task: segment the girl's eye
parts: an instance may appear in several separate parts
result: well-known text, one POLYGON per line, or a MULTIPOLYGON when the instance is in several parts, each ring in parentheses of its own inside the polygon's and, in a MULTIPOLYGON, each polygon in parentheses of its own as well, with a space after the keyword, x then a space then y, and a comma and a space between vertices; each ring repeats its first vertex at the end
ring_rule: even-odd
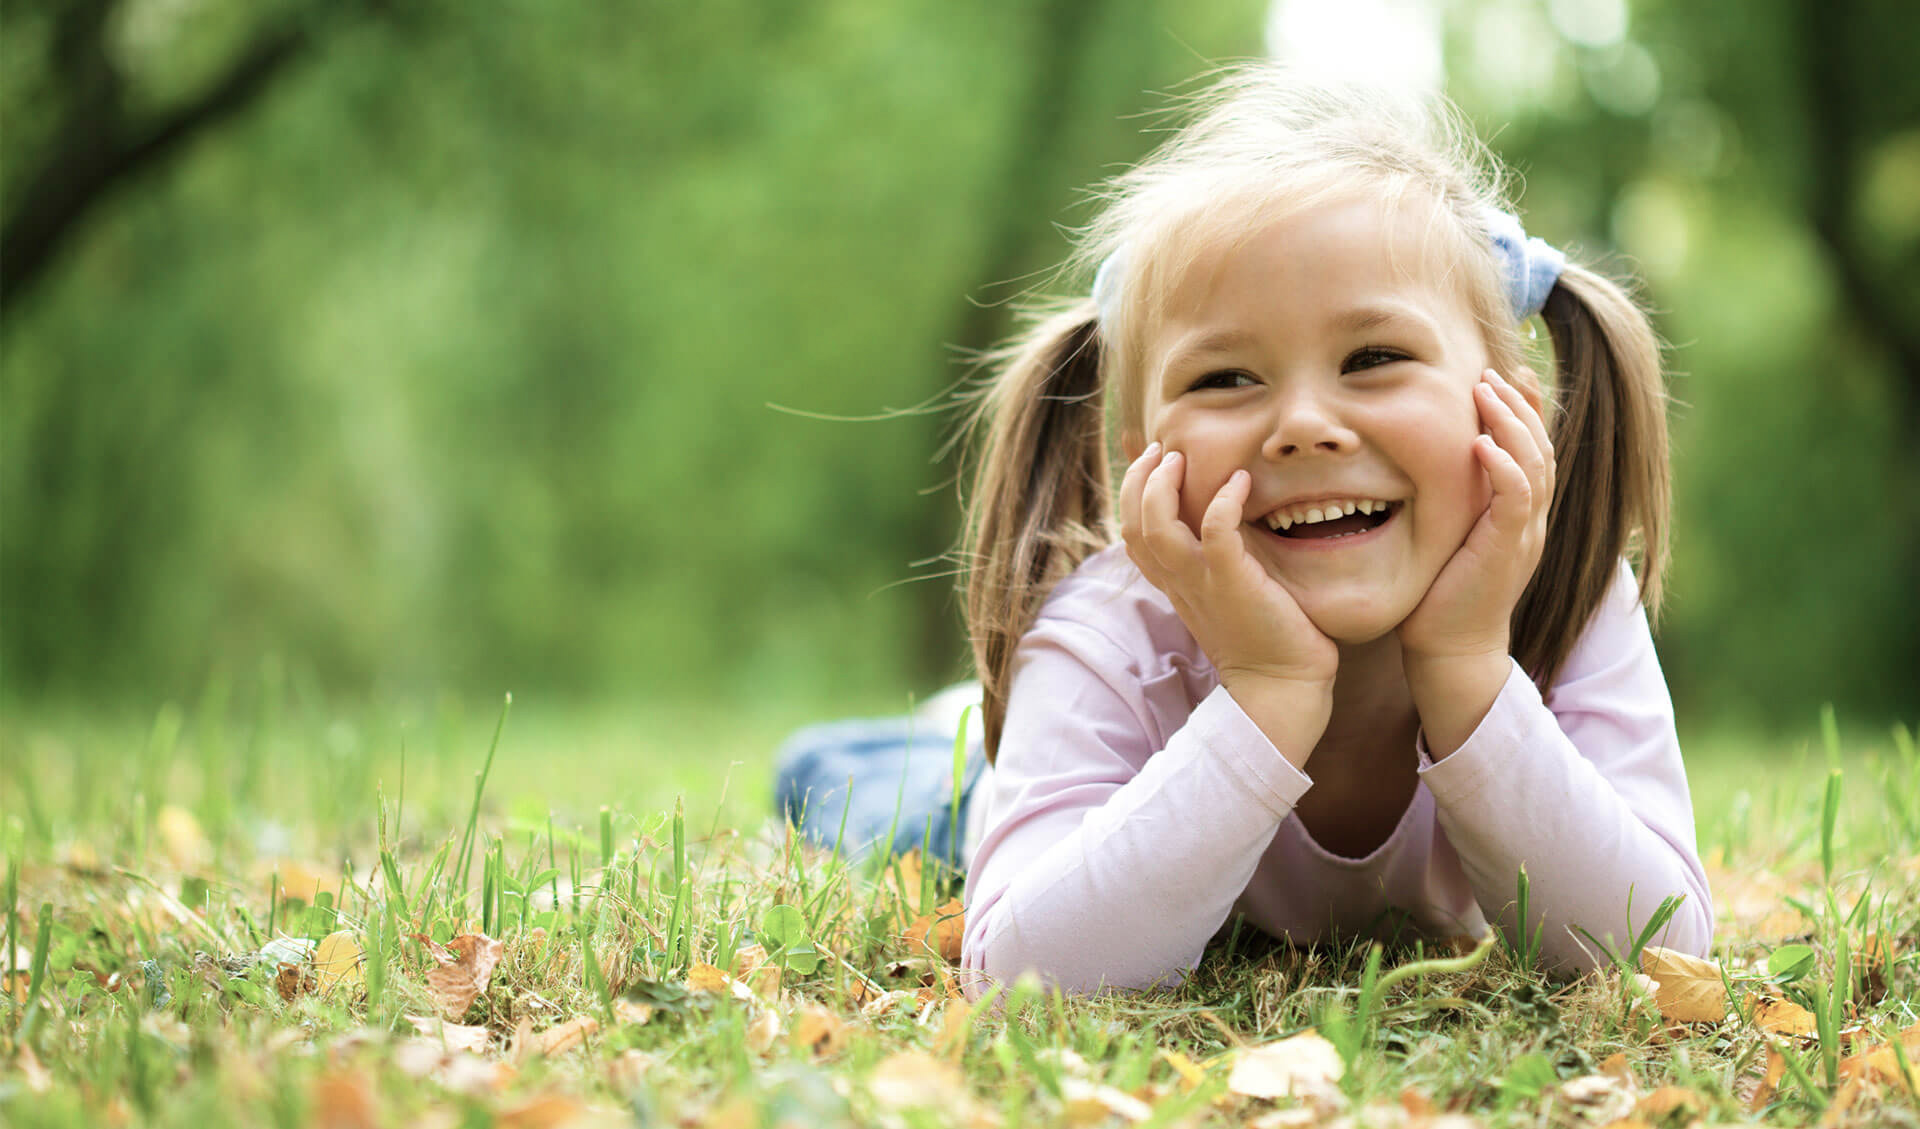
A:
POLYGON ((1348 356, 1342 367, 1342 372, 1352 372, 1365 370, 1408 359, 1408 354, 1397 349, 1377 346, 1367 346, 1356 350, 1348 356))
POLYGON ((1193 391, 1220 389, 1230 389, 1250 386, 1256 382, 1247 373, 1236 371, 1219 371, 1206 374, 1194 382, 1189 389, 1193 391))

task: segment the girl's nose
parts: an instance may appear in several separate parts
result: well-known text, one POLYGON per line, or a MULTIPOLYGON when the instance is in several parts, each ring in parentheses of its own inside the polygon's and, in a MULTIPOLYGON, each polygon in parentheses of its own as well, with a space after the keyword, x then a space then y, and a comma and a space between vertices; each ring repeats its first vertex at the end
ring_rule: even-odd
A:
POLYGON ((1294 390, 1276 405, 1276 416, 1272 431, 1263 445, 1263 453, 1270 459, 1286 458, 1309 452, 1332 454, 1344 453, 1355 449, 1359 438, 1342 420, 1336 407, 1308 390, 1294 390))

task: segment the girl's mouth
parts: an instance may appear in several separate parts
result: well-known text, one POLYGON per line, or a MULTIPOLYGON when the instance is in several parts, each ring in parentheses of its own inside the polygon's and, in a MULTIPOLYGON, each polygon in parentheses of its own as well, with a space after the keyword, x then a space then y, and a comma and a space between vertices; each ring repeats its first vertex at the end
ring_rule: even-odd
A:
POLYGON ((1359 536, 1380 528, 1398 512, 1403 503, 1356 499, 1306 506, 1298 506, 1275 512, 1254 523, 1281 539, 1297 541, 1328 541, 1359 536))

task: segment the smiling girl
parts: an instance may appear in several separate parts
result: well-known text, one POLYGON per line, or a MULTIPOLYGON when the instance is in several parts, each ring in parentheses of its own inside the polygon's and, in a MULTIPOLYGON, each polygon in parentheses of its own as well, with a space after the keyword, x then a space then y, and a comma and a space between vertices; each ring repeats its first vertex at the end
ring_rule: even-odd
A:
POLYGON ((1198 120, 1109 187, 1104 210, 1083 235, 1079 262, 1097 269, 1092 295, 1039 322, 1010 352, 980 409, 986 440, 969 509, 967 609, 983 691, 987 771, 973 794, 963 964, 993 979, 1034 971, 1070 991, 1174 983, 1231 914, 1294 941, 1382 934, 1396 921, 1437 937, 1516 929, 1515 881, 1524 866, 1545 961, 1579 971, 1622 946, 1670 894, 1684 898, 1659 943, 1704 952, 1713 921, 1671 709, 1647 623, 1666 558, 1667 458, 1659 348, 1644 315, 1616 284, 1524 234, 1502 206, 1499 170, 1447 108, 1321 85, 1266 66, 1231 73, 1204 99, 1198 120), (1540 315, 1557 358, 1547 386, 1523 365, 1521 329, 1540 315), (1128 465, 1114 496, 1111 435, 1128 465))

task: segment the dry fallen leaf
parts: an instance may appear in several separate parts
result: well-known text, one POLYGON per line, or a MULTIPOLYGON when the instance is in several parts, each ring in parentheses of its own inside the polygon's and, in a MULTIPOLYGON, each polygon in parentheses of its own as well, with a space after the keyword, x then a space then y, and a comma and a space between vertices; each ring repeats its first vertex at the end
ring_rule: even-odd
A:
POLYGON ((537 1038, 537 1048, 540 1054, 550 1057, 563 1053, 583 1044, 586 1038, 599 1030, 600 1022, 589 1016, 580 1016, 566 1022, 554 1026, 541 1033, 537 1038))
POLYGON ((1568 1104, 1577 1108, 1586 1119, 1597 1124, 1608 1124, 1624 1118, 1633 1111, 1639 1098, 1637 1087, 1630 1081, 1607 1072, 1572 1078, 1558 1087, 1560 1098, 1568 1104))
POLYGON ((1670 1120, 1689 1122, 1703 1114, 1707 1103, 1700 1096, 1689 1090, 1676 1086, 1662 1086, 1643 1097, 1636 1103, 1635 1112, 1642 1117, 1658 1123, 1664 1123, 1670 1120))
POLYGON ((942 1010, 938 1034, 935 1041, 935 1053, 940 1054, 956 1062, 962 1057, 971 1028, 971 1006, 963 999, 956 999, 948 1002, 942 1010))
POLYGON ((1759 997, 1754 1003, 1754 1024, 1758 1029, 1776 1034, 1792 1036, 1818 1036, 1818 1024, 1813 1014, 1797 1004, 1786 1000, 1769 997, 1759 997))
POLYGON ((1818 1123, 1818 1129, 1834 1129, 1842 1123, 1849 1110, 1857 1103, 1867 1084, 1863 1077, 1854 1076, 1846 1079, 1836 1092, 1829 1106, 1818 1123))
POLYGON ((1134 1124, 1145 1121, 1153 1116, 1153 1109, 1146 1103, 1112 1086, 1083 1079, 1070 1077, 1060 1080, 1066 1119, 1070 1125, 1079 1126, 1102 1124, 1112 1115, 1134 1124))
POLYGON ((451 1021, 459 1020, 479 995, 485 992, 494 969, 504 952, 503 942, 475 933, 455 937, 443 947, 433 946, 431 951, 439 965, 425 974, 429 991, 443 1017, 451 1021))
POLYGON ((500 1129, 557 1129, 577 1122, 589 1113, 587 1107, 575 1099, 562 1095, 550 1094, 534 1098, 512 1109, 501 1111, 492 1123, 500 1129))
POLYGON ((849 1037, 845 1021, 836 1013, 818 1004, 809 1003, 802 1006, 794 1017, 789 1040, 794 1046, 807 1049, 815 1058, 831 1057, 846 1047, 849 1037))
POLYGON ((1334 1045, 1312 1030, 1285 1039, 1237 1051, 1228 1081, 1228 1091, 1252 1097, 1267 1098, 1302 1096, 1328 1090, 1344 1075, 1344 1063, 1334 1045))
POLYGON ((361 965, 364 951, 349 931, 341 930, 330 934, 321 941, 314 951, 315 989, 324 995, 338 986, 356 987, 362 982, 361 965))
POLYGON ((323 1076, 315 1083, 312 1102, 313 1124, 324 1129, 375 1129, 379 1125, 378 1104, 367 1077, 361 1074, 336 1071, 323 1076))
POLYGON ((644 1051, 629 1049, 615 1056, 607 1065, 607 1079, 617 1093, 629 1094, 639 1089, 648 1074, 658 1063, 657 1057, 644 1051))
POLYGON ((763 1054, 770 1050, 782 1032, 782 1021, 778 1012, 772 1008, 763 1008, 749 1021, 746 1031, 746 1043, 749 1050, 756 1054, 763 1054))
POLYGON ((1897 1038, 1913 1076, 1912 1080, 1902 1070, 1891 1040, 1878 1044, 1840 1061, 1839 1072, 1844 1077, 1859 1077, 1863 1079, 1876 1079, 1911 1091, 1913 1083, 1920 1080, 1920 1024, 1916 1024, 1899 1033, 1897 1038))
POLYGON ((485 1026, 470 1026, 447 1022, 438 1017, 427 1017, 408 1014, 404 1017, 420 1035, 435 1039, 445 1048, 478 1052, 486 1050, 490 1041, 490 1032, 485 1026))
POLYGON ((884 1108, 896 1110, 917 1107, 934 1107, 952 1110, 964 1101, 966 1094, 962 1076, 958 1066, 919 1050, 909 1050, 896 1053, 881 1061, 868 1076, 866 1086, 873 1099, 884 1108))
POLYGON ((721 992, 727 989, 732 982, 732 978, 724 971, 710 964, 704 963, 695 963, 689 970, 684 987, 691 992, 721 992))
POLYGON ((1717 1022, 1725 1016, 1729 1003, 1720 968, 1717 964, 1691 955, 1650 945, 1642 951, 1641 970, 1657 984, 1653 1000, 1663 1018, 1682 1023, 1717 1022))
POLYGON ((654 1007, 649 1004, 624 998, 613 1001, 613 1013, 617 1022, 623 1025, 644 1025, 650 1021, 655 1011, 654 1007))
POLYGON ((1755 1089, 1746 1102, 1746 1111, 1756 1115, 1771 1101, 1785 1072, 1785 1058, 1781 1051, 1769 1044, 1766 1048, 1766 1061, 1765 1072, 1755 1089))
POLYGON ((275 982, 276 991, 283 1002, 291 1002, 303 993, 312 990, 316 982, 316 976, 302 964, 282 963, 277 968, 275 982))
POLYGON ((965 927, 964 904, 960 898, 952 898, 929 914, 921 914, 908 928, 904 936, 914 952, 932 951, 951 963, 957 963, 961 958, 961 950, 965 927))

